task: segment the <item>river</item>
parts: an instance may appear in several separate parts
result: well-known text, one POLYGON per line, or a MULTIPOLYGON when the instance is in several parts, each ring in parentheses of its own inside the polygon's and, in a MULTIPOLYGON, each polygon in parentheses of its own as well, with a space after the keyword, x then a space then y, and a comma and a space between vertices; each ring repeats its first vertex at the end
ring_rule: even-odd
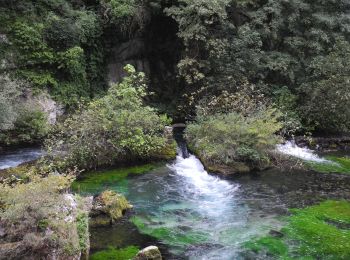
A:
POLYGON ((41 149, 36 147, 37 148, 23 148, 12 150, 8 150, 4 152, 0 155, 0 170, 6 169, 8 168, 15 167, 23 163, 32 161, 37 159, 41 157, 42 155, 42 151, 41 149))
MULTIPOLYGON (((206 172, 201 163, 195 156, 191 155, 185 159, 179 155, 173 163, 161 166, 143 175, 132 176, 122 181, 109 181, 102 172, 101 179, 106 180, 99 186, 93 185, 93 189, 84 190, 84 178, 79 181, 82 185, 80 190, 84 194, 96 194, 105 189, 110 189, 123 193, 134 206, 131 218, 127 217, 120 223, 113 227, 95 228, 91 230, 91 240, 92 252, 106 249, 108 245, 116 247, 125 247, 131 245, 142 247, 154 244, 160 247, 166 259, 189 259, 193 260, 208 259, 250 259, 244 246, 247 241, 254 238, 280 229, 284 223, 282 217, 287 215, 289 207, 302 207, 316 203, 325 199, 350 198, 350 180, 348 176, 343 175, 321 174, 296 170, 285 172, 275 169, 253 174, 238 175, 230 179, 222 179, 206 172)), ((94 177, 101 173, 97 172, 94 177)))

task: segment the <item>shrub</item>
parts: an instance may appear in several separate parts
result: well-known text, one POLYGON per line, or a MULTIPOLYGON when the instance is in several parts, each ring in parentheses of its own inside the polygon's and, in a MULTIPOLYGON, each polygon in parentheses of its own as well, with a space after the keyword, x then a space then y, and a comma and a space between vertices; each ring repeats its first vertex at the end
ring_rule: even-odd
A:
POLYGON ((42 178, 35 176, 31 176, 31 182, 27 183, 18 183, 15 187, 4 185, 1 188, 0 201, 1 209, 0 213, 1 225, 6 235, 6 242, 19 242, 19 246, 16 248, 15 257, 22 256, 28 256, 40 259, 44 256, 46 257, 50 255, 54 258, 52 254, 64 258, 69 256, 78 254, 83 246, 79 244, 79 231, 75 219, 77 210, 71 198, 63 192, 68 189, 72 181, 71 177, 67 176, 53 175, 49 175, 48 177, 42 178))
POLYGON ((187 127, 186 134, 191 149, 195 151, 206 163, 230 165, 236 162, 243 162, 253 167, 268 163, 269 161, 269 151, 278 141, 278 137, 274 134, 281 129, 282 125, 278 120, 280 114, 277 110, 270 107, 262 101, 258 101, 252 97, 238 92, 230 96, 225 94, 213 99, 206 108, 200 107, 197 109, 198 113, 196 120, 187 127))
POLYGON ((16 135, 19 142, 32 143, 37 142, 43 139, 48 133, 49 129, 49 125, 48 121, 47 114, 37 107, 29 105, 27 105, 20 108, 18 113, 18 117, 15 123, 16 135))
POLYGON ((135 69, 130 64, 125 68, 130 75, 124 78, 122 82, 111 86, 106 96, 91 102, 88 106, 70 117, 58 126, 57 130, 47 141, 47 149, 49 153, 61 150, 63 159, 62 166, 71 166, 76 165, 84 169, 97 167, 103 165, 112 164, 119 161, 145 159, 153 157, 158 153, 162 151, 166 145, 166 139, 163 135, 164 126, 169 123, 169 119, 164 115, 159 116, 156 110, 143 104, 143 99, 146 95, 146 87, 143 73, 136 73, 135 69))
POLYGON ((303 83, 300 88, 301 96, 303 103, 300 109, 306 125, 312 126, 318 130, 337 132, 350 132, 350 96, 349 92, 350 72, 350 44, 344 40, 338 40, 329 55, 325 56, 318 56, 313 59, 309 67, 310 81, 303 83))

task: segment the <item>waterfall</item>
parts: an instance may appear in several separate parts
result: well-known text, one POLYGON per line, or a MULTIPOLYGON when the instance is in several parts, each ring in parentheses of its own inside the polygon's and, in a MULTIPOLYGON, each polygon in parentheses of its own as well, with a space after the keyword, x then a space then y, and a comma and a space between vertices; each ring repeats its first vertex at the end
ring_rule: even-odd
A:
POLYGON ((177 151, 179 156, 185 159, 190 157, 187 147, 187 144, 185 139, 183 135, 185 127, 175 127, 173 130, 173 135, 175 140, 176 140, 178 147, 177 151))

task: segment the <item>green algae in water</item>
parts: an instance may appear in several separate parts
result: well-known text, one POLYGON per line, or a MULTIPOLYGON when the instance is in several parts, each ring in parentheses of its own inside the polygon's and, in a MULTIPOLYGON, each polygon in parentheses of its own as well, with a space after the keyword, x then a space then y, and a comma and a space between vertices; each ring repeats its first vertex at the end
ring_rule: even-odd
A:
POLYGON ((325 158, 331 162, 307 162, 307 165, 313 170, 323 173, 346 173, 350 174, 350 158, 348 157, 347 157, 326 156, 325 158))
POLYGON ((288 257, 288 248, 282 240, 280 239, 269 236, 265 236, 267 237, 264 237, 254 241, 250 241, 245 244, 245 247, 251 250, 258 252, 262 250, 266 250, 268 252, 272 255, 282 257, 288 257))
POLYGON ((162 241, 163 243, 184 249, 185 246, 197 244, 206 242, 207 238, 205 233, 190 231, 192 230, 181 230, 174 227, 168 226, 163 226, 161 222, 159 225, 150 225, 147 220, 141 217, 137 216, 133 216, 130 220, 138 229, 142 233, 153 237, 157 239, 162 241))
POLYGON ((90 256, 90 260, 127 260, 132 259, 136 256, 139 251, 139 248, 135 246, 131 246, 124 248, 120 249, 116 249, 112 247, 106 250, 100 251, 95 253, 90 256))
POLYGON ((107 189, 111 189, 125 194, 127 191, 128 182, 127 178, 133 175, 139 175, 151 171, 160 166, 160 164, 145 164, 145 165, 130 167, 115 169, 104 171, 100 171, 90 172, 83 175, 82 179, 74 181, 71 187, 73 191, 82 194, 96 194, 101 192, 107 189))
POLYGON ((350 259, 350 203, 346 201, 325 201, 323 203, 303 209, 297 209, 291 210, 293 215, 287 218, 288 224, 282 229, 283 237, 277 238, 269 236, 250 241, 245 244, 245 247, 256 252, 265 251, 271 255, 279 259, 350 259))

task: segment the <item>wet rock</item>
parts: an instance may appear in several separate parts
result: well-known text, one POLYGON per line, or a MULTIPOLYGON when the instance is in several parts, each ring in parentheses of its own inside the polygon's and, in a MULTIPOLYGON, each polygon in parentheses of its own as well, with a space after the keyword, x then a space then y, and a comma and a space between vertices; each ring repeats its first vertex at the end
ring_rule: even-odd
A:
POLYGON ((308 137, 300 136, 295 138, 296 144, 300 146, 307 146, 320 151, 339 150, 350 150, 350 136, 345 136, 323 137, 308 137))
POLYGON ((122 194, 121 195, 113 191, 105 191, 94 199, 90 215, 91 218, 89 224, 91 226, 103 226, 112 224, 118 220, 125 214, 127 210, 132 208, 132 207, 122 194))
POLYGON ((247 173, 251 171, 252 170, 250 167, 243 163, 239 162, 229 165, 213 164, 202 160, 202 162, 206 169, 210 172, 215 173, 226 176, 241 173, 247 173))
POLYGON ((140 251, 139 252, 134 259, 135 260, 162 260, 162 256, 158 248, 159 247, 154 246, 150 246, 145 248, 140 251))

